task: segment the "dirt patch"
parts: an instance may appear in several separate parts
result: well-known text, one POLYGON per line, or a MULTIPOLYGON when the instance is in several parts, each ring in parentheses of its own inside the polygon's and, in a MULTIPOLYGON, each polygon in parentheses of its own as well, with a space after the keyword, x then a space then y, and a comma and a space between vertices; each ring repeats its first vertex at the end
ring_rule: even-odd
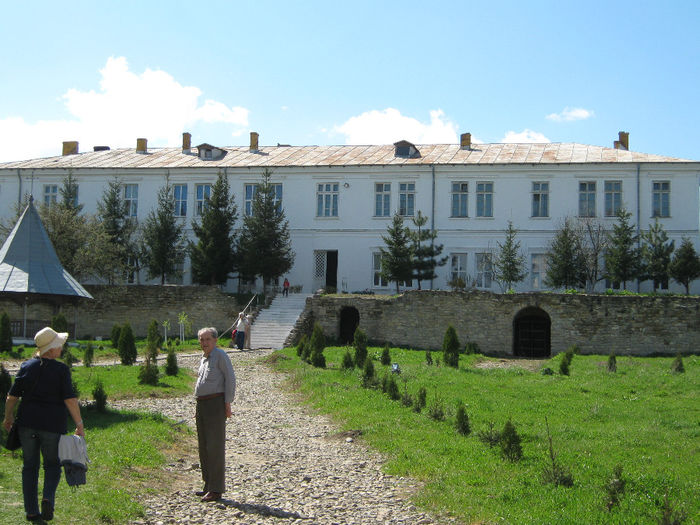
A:
POLYGON ((519 367, 530 371, 537 372, 549 359, 537 359, 515 358, 498 358, 496 359, 485 359, 474 364, 474 368, 481 369, 491 369, 502 368, 500 369, 519 367))

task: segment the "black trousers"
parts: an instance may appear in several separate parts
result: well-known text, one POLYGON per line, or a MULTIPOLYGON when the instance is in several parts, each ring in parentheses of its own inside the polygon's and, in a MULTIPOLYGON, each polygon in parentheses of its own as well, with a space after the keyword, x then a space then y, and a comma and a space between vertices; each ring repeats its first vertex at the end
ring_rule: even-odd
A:
POLYGON ((198 438, 199 456, 204 484, 203 491, 225 493, 225 429, 226 417, 224 395, 210 399, 197 401, 196 408, 196 425, 198 438))

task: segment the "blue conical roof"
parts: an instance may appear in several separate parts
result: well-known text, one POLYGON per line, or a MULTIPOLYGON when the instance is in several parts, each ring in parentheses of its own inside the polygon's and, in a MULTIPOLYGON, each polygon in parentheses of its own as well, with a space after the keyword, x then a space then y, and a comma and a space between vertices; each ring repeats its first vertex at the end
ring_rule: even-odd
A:
POLYGON ((63 268, 31 199, 0 251, 0 293, 13 293, 53 295, 92 298, 90 294, 63 268))

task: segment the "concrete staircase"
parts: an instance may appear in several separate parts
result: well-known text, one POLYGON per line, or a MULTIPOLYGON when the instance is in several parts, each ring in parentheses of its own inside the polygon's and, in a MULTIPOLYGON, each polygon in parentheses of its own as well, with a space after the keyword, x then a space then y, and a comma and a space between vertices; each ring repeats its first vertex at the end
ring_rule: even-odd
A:
POLYGON ((273 300, 268 308, 261 310, 252 325, 251 338, 251 347, 255 349, 260 348, 281 349, 299 317, 304 309, 306 300, 312 294, 290 293, 286 298, 280 293, 273 300))

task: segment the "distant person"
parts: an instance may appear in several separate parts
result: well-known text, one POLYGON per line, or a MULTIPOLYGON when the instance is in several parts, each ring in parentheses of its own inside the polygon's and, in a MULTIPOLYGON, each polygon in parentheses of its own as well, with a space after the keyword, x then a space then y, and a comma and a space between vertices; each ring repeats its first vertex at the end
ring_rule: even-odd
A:
POLYGON ((235 324, 236 334, 235 343, 238 349, 241 350, 244 348, 247 324, 247 320, 243 312, 240 312, 237 320, 235 324))
POLYGON ((55 493, 61 477, 61 467, 58 452, 60 435, 67 433, 66 419, 68 411, 76 426, 75 434, 84 437, 84 427, 77 398, 72 386, 70 368, 57 360, 68 337, 68 333, 58 333, 46 326, 34 336, 37 349, 35 357, 22 363, 6 399, 3 426, 8 432, 15 420, 14 409, 21 397, 16 419, 23 452, 22 487, 26 519, 30 521, 53 520, 55 504, 55 493), (38 500, 38 484, 40 464, 40 454, 43 459, 44 479, 40 512, 38 500))
POLYGON ((285 278, 283 284, 283 296, 288 296, 289 292, 290 284, 287 278, 285 278))
POLYGON ((217 347, 218 332, 214 327, 199 329, 198 339, 203 352, 194 393, 196 397, 196 426, 198 439, 199 457, 204 485, 203 490, 195 492, 203 502, 219 501, 225 489, 225 427, 226 419, 232 417, 231 404, 235 396, 236 378, 230 359, 224 350, 217 347))
POLYGON ((251 337, 252 329, 253 315, 249 313, 246 317, 246 325, 245 334, 244 349, 251 349, 251 337))

